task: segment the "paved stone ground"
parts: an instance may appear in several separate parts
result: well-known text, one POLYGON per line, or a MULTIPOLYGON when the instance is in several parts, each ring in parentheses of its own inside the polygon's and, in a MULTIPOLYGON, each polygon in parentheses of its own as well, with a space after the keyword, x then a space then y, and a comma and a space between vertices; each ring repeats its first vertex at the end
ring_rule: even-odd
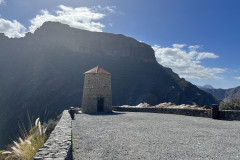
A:
POLYGON ((96 115, 78 114, 75 121, 73 121, 73 141, 74 149, 73 156, 75 160, 86 159, 96 160, 99 159, 120 159, 124 160, 131 159, 170 159, 174 159, 178 160, 183 159, 191 160, 200 159, 229 160, 240 159, 240 121, 229 121, 215 120, 208 118, 194 117, 177 115, 153 113, 119 112, 119 114, 101 115, 96 115))

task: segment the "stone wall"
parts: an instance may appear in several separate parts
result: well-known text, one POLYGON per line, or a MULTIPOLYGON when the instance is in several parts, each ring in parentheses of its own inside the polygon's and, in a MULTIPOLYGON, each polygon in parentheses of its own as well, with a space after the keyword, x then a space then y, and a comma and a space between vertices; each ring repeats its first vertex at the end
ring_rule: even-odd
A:
MULTIPOLYGON (((114 106, 116 107, 112 107, 114 111, 118 111, 135 112, 148 112, 157 113, 174 114, 183 115, 201 117, 206 117, 210 118, 212 117, 211 113, 211 109, 196 109, 184 108, 153 108, 147 107, 143 108, 125 107, 118 107, 114 106)), ((236 120, 240 121, 240 111, 230 110, 220 110, 219 113, 219 119, 224 120, 236 120)))
POLYGON ((51 160, 55 159, 60 160, 71 160, 72 158, 72 136, 71 132, 72 128, 72 121, 69 114, 67 110, 64 110, 62 116, 60 120, 48 139, 43 146, 37 153, 34 157, 33 159, 36 160, 51 160))
POLYGON ((233 120, 238 120, 239 122, 240 118, 240 111, 230 110, 220 110, 219 113, 220 119, 233 120))
POLYGON ((204 110, 200 109, 192 109, 188 108, 184 109, 180 108, 139 108, 123 107, 112 107, 114 111, 120 111, 137 112, 146 112, 159 113, 172 114, 185 115, 189 116, 206 117, 211 117, 211 110, 209 109, 204 110))

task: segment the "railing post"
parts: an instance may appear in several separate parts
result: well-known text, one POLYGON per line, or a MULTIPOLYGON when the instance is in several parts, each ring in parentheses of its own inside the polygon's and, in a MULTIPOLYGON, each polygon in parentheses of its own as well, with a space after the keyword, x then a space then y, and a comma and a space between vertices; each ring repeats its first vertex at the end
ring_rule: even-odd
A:
POLYGON ((219 117, 219 104, 212 104, 211 111, 211 117, 214 119, 218 119, 219 117))

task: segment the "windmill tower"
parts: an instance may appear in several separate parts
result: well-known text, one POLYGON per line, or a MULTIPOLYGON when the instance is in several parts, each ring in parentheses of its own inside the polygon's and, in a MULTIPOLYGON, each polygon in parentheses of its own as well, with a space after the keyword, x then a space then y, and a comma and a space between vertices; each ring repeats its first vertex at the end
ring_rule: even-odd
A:
POLYGON ((111 83, 111 74, 99 66, 96 67, 84 73, 85 74, 84 85, 82 101, 82 112, 84 113, 88 113, 107 112, 112 112, 112 102, 111 83))

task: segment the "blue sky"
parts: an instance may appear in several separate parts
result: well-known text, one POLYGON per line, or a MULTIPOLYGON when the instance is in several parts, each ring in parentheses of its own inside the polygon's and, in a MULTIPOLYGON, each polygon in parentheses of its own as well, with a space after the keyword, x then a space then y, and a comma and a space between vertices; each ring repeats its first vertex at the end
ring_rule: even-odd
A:
POLYGON ((64 0, 43 0, 39 1, 25 0, 0 0, 0 32, 10 37, 20 37, 24 36, 26 32, 34 32, 45 21, 57 21, 68 24, 73 27, 77 28, 81 28, 93 31, 100 31, 126 35, 148 44, 153 47, 158 62, 164 66, 171 68, 182 77, 197 85, 209 84, 216 88, 228 88, 235 87, 240 85, 240 73, 239 56, 238 52, 240 49, 240 1, 236 0, 226 1, 228 0, 129 0, 64 0))

